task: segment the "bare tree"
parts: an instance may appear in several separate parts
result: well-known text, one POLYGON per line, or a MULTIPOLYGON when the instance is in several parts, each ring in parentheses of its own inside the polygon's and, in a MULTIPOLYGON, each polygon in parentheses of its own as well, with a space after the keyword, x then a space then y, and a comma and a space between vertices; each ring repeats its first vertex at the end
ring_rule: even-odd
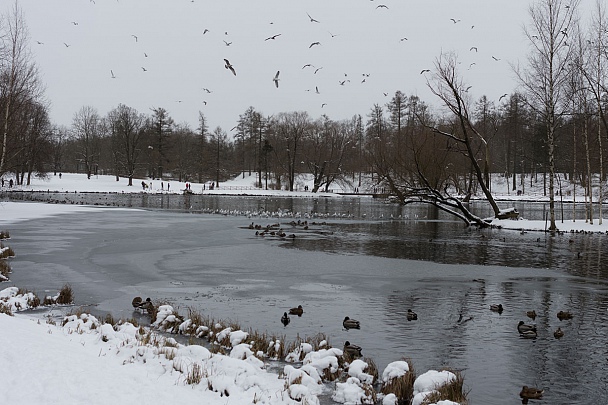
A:
POLYGON ((543 117, 546 129, 546 143, 549 173, 549 201, 550 231, 556 231, 555 212, 555 134, 558 123, 557 118, 563 115, 566 106, 565 93, 568 77, 568 66, 572 59, 572 49, 568 41, 569 36, 574 34, 576 16, 579 0, 539 0, 530 6, 531 27, 526 27, 524 31, 533 48, 528 58, 528 67, 524 70, 517 68, 513 69, 526 92, 529 105, 543 117))
POLYGON ((36 102, 42 96, 42 87, 39 80, 37 67, 33 62, 29 47, 29 35, 23 14, 16 1, 11 13, 4 17, 0 16, 0 98, 2 134, 0 145, 0 175, 7 171, 7 161, 10 157, 9 152, 11 146, 16 149, 20 147, 19 145, 10 145, 11 138, 16 138, 16 129, 11 127, 12 120, 21 108, 30 103, 36 102))
POLYGON ((117 165, 123 170, 128 179, 128 186, 133 186, 133 179, 141 150, 140 147, 140 140, 144 132, 145 116, 139 113, 134 108, 121 104, 108 113, 107 119, 113 141, 113 151, 117 165))
POLYGON ((78 143, 79 161, 84 165, 88 180, 90 179, 94 167, 97 163, 99 158, 99 141, 100 134, 101 118, 95 108, 91 106, 84 106, 74 114, 72 128, 74 136, 78 143))

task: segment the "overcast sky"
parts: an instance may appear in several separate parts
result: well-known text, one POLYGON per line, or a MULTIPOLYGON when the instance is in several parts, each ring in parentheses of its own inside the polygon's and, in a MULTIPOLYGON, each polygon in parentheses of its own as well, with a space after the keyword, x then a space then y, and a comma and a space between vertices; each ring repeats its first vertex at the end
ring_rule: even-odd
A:
MULTIPOLYGON (((398 89, 407 95, 415 94, 432 105, 439 105, 427 87, 423 69, 432 69, 434 60, 443 52, 456 52, 461 63, 460 70, 475 100, 484 95, 497 103, 501 94, 514 92, 517 85, 509 63, 525 63, 529 47, 522 29, 529 21, 528 0, 220 0, 19 0, 30 32, 32 51, 45 84, 53 122, 69 126, 76 111, 84 105, 92 105, 102 116, 122 102, 148 115, 153 107, 165 107, 177 123, 187 123, 195 130, 199 110, 206 115, 210 131, 219 125, 229 133, 241 114, 251 105, 266 116, 281 112, 306 111, 315 119, 326 113, 331 119, 342 120, 360 113, 365 119, 374 103, 385 104, 398 89), (237 75, 225 68, 224 57, 232 63, 237 75), (271 79, 280 71, 278 89, 271 79)), ((5 1, 1 11, 8 11, 11 2, 5 1)))

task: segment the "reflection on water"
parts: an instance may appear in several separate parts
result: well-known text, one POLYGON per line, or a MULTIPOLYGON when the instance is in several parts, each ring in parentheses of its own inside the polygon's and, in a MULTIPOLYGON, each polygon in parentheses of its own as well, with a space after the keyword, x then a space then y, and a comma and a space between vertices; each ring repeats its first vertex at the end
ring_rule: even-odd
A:
MULTIPOLYGON (((404 356, 411 358, 418 373, 447 366, 463 371, 472 404, 519 404, 518 392, 523 385, 543 387, 545 404, 608 404, 608 348, 608 291, 602 235, 550 235, 541 233, 469 228, 426 206, 406 207, 385 204, 371 199, 302 199, 198 196, 77 194, 51 197, 68 201, 142 207, 158 211, 89 214, 84 222, 76 215, 44 220, 45 226, 23 225, 25 229, 11 229, 15 251, 43 252, 14 258, 14 278, 33 290, 47 290, 49 281, 69 276, 77 295, 104 301, 105 294, 115 294, 101 305, 119 313, 129 307, 133 292, 175 302, 182 310, 194 306, 219 319, 238 319, 243 325, 285 334, 288 340, 322 330, 338 348, 345 339, 364 347, 364 354, 374 359, 380 368, 404 356), (180 214, 184 211, 196 214, 204 212, 305 213, 310 216, 308 229, 291 224, 292 215, 281 218, 180 214), (296 239, 261 238, 245 227, 252 221, 262 224, 280 222, 286 233, 296 233, 296 239), (534 341, 520 338, 515 326, 529 310, 535 310, 539 336, 534 341), (300 303, 305 307, 304 315, 283 328, 279 320, 284 310, 300 303), (343 331, 340 323, 346 314, 363 322, 360 330, 343 331), (555 315, 561 310, 572 311, 574 319, 561 322, 555 315), (501 315, 489 310, 489 305, 501 302, 506 309, 501 315), (405 314, 409 308, 418 313, 418 321, 407 321, 405 314), (557 341, 552 334, 560 326, 566 335, 557 341)), ((544 206, 528 204, 517 209, 529 217, 543 217, 544 206)))

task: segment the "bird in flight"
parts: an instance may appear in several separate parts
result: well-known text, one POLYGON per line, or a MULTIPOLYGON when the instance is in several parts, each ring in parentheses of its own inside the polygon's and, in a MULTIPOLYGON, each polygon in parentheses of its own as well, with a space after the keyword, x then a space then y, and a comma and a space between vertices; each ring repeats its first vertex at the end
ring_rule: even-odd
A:
POLYGON ((224 40, 223 42, 224 42, 226 46, 230 46, 232 43, 233 42, 228 42, 224 40))
POLYGON ((313 42, 309 47, 309 49, 316 45, 321 45, 321 43, 319 42, 313 42))
POLYGON ((228 59, 224 59, 225 63, 225 68, 231 71, 235 76, 237 75, 235 70, 231 64, 228 59))
POLYGON ((315 67, 311 64, 306 64, 301 68, 303 69, 307 67, 315 67))
POLYGON ((399 40, 402 42, 408 40, 408 38, 406 37, 404 37, 399 40))
POLYGON ((64 44, 66 48, 69 47, 70 47, 70 45, 64 42, 64 44))
POLYGON ((148 57, 147 53, 144 52, 144 56, 147 57, 148 57))
POLYGON ((387 92, 383 92, 383 93, 385 97, 389 95, 388 94, 387 92))
POLYGON ((138 42, 138 37, 137 36, 132 34, 131 36, 135 39, 136 42, 138 42))
POLYGON ((315 69, 314 74, 315 74, 320 70, 324 68, 322 67, 318 67, 320 68, 316 68, 316 71, 315 69))
POLYGON ((338 34, 332 34, 332 33, 328 31, 330 35, 332 38, 338 36, 338 34))
POLYGON ((142 68, 142 69, 145 73, 147 70, 147 69, 143 67, 142 68))
POLYGON ((316 94, 320 94, 318 87, 316 85, 315 90, 316 94))
POLYGON ((491 57, 496 61, 500 61, 501 59, 494 56, 491 57))
POLYGON ((277 37, 281 35, 282 34, 276 34, 274 35, 269 37, 264 40, 266 41, 271 40, 275 40, 277 37))
POLYGON ((474 62, 469 65, 469 70, 470 70, 472 66, 476 65, 476 63, 474 62))
POLYGON ((327 106, 327 103, 322 103, 321 107, 323 108, 326 104, 327 106))
POLYGON ((111 70, 111 78, 115 79, 116 77, 113 72, 113 70, 111 70))
POLYGON ((499 100, 500 102, 503 98, 507 97, 508 94, 507 93, 503 94, 502 96, 500 96, 499 100))
POLYGON ((203 88, 204 91, 210 94, 212 92, 207 88, 203 88))
POLYGON ((455 24, 461 21, 460 19, 457 20, 453 18, 449 19, 455 24))
POLYGON ((204 35, 208 32, 210 31, 208 29, 204 29, 203 33, 202 34, 204 35))
POLYGON ((35 41, 38 43, 36 44, 43 45, 44 45, 44 43, 40 41, 35 41))
POLYGON ((382 4, 381 4, 377 6, 376 9, 380 8, 384 8, 388 9, 388 7, 386 5, 382 4))
POLYGON ((78 25, 78 22, 72 21, 71 23, 76 26, 78 25))
POLYGON ((470 52, 471 51, 475 50, 475 52, 478 52, 478 48, 474 46, 470 48, 470 52))
POLYGON ((339 84, 343 86, 345 84, 346 80, 342 81, 339 81, 339 84))
POLYGON ((280 71, 277 71, 276 74, 273 79, 274 82, 277 89, 279 86, 279 77, 280 71))
POLYGON ((423 74, 427 72, 430 72, 430 69, 425 69, 421 71, 420 74, 423 74))
POLYGON ((308 18, 309 16, 310 22, 314 22, 319 23, 319 21, 311 17, 310 14, 307 13, 308 18))

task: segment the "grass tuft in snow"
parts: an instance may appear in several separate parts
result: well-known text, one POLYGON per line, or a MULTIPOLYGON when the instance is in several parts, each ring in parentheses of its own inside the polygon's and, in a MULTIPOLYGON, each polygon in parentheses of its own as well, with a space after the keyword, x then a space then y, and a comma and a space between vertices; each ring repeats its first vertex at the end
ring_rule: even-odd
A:
POLYGON ((12 271, 11 267, 8 262, 4 260, 0 260, 0 281, 4 281, 8 280, 8 276, 11 272, 12 271))
POLYGON ((57 304, 64 305, 72 304, 74 301, 74 295, 73 290, 70 284, 65 284, 61 289, 57 298, 56 301, 57 304))
POLYGON ((363 360, 368 365, 366 369, 364 371, 368 374, 372 376, 373 378, 372 384, 375 384, 377 381, 379 376, 379 372, 376 364, 374 360, 368 357, 364 357, 363 360))
POLYGON ((394 378, 384 382, 381 387, 381 393, 385 395, 392 393, 398 398, 398 404, 405 403, 409 404, 413 398, 413 388, 416 377, 414 368, 411 359, 406 359, 402 359, 407 363, 409 371, 406 372, 403 376, 394 378))
POLYGON ((13 316, 13 314, 9 305, 6 305, 1 302, 0 303, 0 314, 7 314, 5 315, 13 316))
POLYGON ((9 231, 3 230, 5 231, 0 231, 0 240, 9 239, 10 237, 9 231))
POLYGON ((446 370, 452 372, 456 377, 454 380, 446 384, 436 387, 434 392, 425 397, 425 398, 421 405, 425 405, 434 404, 443 400, 448 400, 463 405, 468 404, 467 394, 464 390, 464 376, 458 371, 450 370, 446 370))
POLYGON ((4 247, 0 242, 0 259, 3 259, 16 256, 12 248, 10 247, 4 247))

